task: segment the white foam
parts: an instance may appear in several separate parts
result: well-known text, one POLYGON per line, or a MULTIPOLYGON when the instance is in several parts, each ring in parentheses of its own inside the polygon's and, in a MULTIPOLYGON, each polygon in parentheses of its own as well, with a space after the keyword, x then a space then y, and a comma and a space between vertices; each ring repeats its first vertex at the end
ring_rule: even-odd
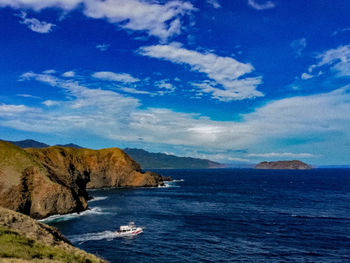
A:
POLYGON ((103 212, 101 208, 97 207, 94 207, 94 208, 78 213, 74 213, 62 215, 53 215, 49 217, 40 220, 38 221, 46 223, 53 222, 57 222, 66 221, 79 217, 87 215, 96 214, 108 214, 107 212, 103 212))
POLYGON ((98 201, 104 200, 108 198, 107 196, 102 196, 98 197, 93 197, 93 199, 89 200, 89 203, 93 202, 98 201))
POLYGON ((112 231, 102 231, 104 232, 92 233, 84 233, 86 234, 67 236, 67 238, 73 243, 83 243, 89 241, 94 241, 106 239, 109 240, 116 238, 116 233, 112 231))
POLYGON ((175 183, 182 182, 185 180, 183 179, 176 179, 178 180, 166 181, 165 181, 163 186, 158 186, 161 188, 166 188, 181 187, 175 183))
POLYGON ((183 182, 185 180, 183 179, 178 179, 170 181, 171 182, 177 183, 178 182, 183 182))

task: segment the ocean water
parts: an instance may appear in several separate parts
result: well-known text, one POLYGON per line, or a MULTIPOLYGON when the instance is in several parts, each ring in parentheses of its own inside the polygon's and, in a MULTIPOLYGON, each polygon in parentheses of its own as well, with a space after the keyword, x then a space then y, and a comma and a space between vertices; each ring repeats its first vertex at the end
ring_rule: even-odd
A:
POLYGON ((213 169, 211 170, 162 170, 158 172, 177 180, 159 188, 125 189, 107 189, 91 191, 90 194, 96 198, 89 203, 91 210, 78 214, 50 217, 46 222, 59 228, 73 244, 89 252, 94 253, 112 262, 184 262, 350 262, 350 169, 316 169, 308 171, 255 170, 251 169, 213 169), (133 220, 137 225, 145 227, 144 233, 131 238, 116 238, 113 231, 133 220))

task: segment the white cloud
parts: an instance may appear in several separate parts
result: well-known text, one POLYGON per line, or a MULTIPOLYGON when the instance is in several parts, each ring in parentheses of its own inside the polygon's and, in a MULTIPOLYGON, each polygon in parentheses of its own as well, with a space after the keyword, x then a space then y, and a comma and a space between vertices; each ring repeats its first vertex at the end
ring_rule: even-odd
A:
POLYGON ((35 109, 37 108, 30 107, 23 105, 14 105, 4 104, 0 104, 0 115, 2 118, 6 118, 10 117, 11 118, 15 116, 21 115, 21 114, 29 112, 31 113, 36 112, 40 112, 40 109, 35 109))
MULTIPOLYGON (((181 33, 182 19, 185 15, 191 14, 195 9, 191 3, 178 0, 173 0, 162 4, 156 1, 128 0, 107 0, 103 1, 97 0, 32 0, 0 0, 0 7, 10 7, 18 9, 31 9, 38 11, 47 8, 58 8, 66 11, 70 11, 79 7, 87 17, 97 19, 104 19, 125 29, 136 31, 145 31, 149 35, 157 37, 164 41, 173 36, 181 33)), ((31 23, 38 24, 32 21, 31 23)))
POLYGON ((33 31, 39 33, 50 33, 55 25, 54 24, 43 21, 39 21, 38 19, 34 18, 27 18, 27 13, 22 11, 21 13, 17 15, 17 16, 21 18, 21 19, 20 23, 23 24, 27 25, 28 28, 33 31))
POLYGON ((103 52, 108 50, 110 46, 110 44, 99 44, 95 46, 97 47, 96 48, 103 52))
POLYGON ((350 31, 350 27, 346 27, 348 28, 342 28, 344 29, 337 30, 334 32, 333 32, 332 36, 335 36, 339 34, 339 33, 343 33, 349 31, 350 31))
POLYGON ((75 76, 75 72, 73 71, 69 71, 65 72, 61 75, 64 77, 71 78, 75 76))
POLYGON ((348 45, 340 46, 337 48, 328 50, 322 53, 317 56, 318 62, 319 63, 314 64, 309 67, 309 72, 314 72, 315 70, 319 70, 321 67, 326 66, 330 67, 331 69, 337 73, 337 76, 341 77, 346 76, 350 76, 350 44, 348 45))
MULTIPOLYGON (((255 89, 261 82, 261 77, 250 77, 242 78, 247 74, 253 72, 254 68, 251 64, 244 64, 231 57, 222 57, 212 53, 201 53, 197 51, 189 50, 182 47, 177 43, 173 43, 169 45, 158 45, 142 47, 139 50, 139 54, 168 61, 178 64, 190 65, 192 71, 204 73, 210 78, 223 87, 223 89, 215 87, 208 87, 201 89, 205 92, 214 94, 214 98, 220 98, 224 101, 238 100, 248 98, 262 96, 264 95, 260 92, 255 89)), ((196 86, 202 88, 202 85, 196 86)))
POLYGON ((301 79, 305 80, 310 79, 314 77, 313 75, 306 73, 304 73, 301 75, 301 79))
POLYGON ((16 96, 27 98, 37 99, 41 99, 41 97, 32 95, 30 94, 16 94, 16 96))
POLYGON ((263 3, 259 3, 255 0, 248 0, 248 5, 253 8, 257 10, 262 10, 271 9, 275 7, 276 5, 275 3, 271 1, 267 1, 263 3))
POLYGON ((115 81, 125 83, 134 83, 140 81, 139 79, 135 78, 129 74, 125 73, 116 73, 108 71, 103 71, 99 72, 96 72, 92 74, 93 77, 99 79, 110 81, 115 81))
POLYGON ((147 91, 135 89, 135 88, 126 87, 122 87, 119 89, 127 93, 136 94, 154 95, 156 94, 147 91))
POLYGON ((290 153, 288 152, 284 153, 280 153, 273 152, 269 153, 252 153, 245 155, 248 157, 268 158, 314 158, 319 156, 313 154, 307 153, 290 153))
POLYGON ((157 94, 162 96, 168 94, 174 93, 176 89, 176 87, 172 84, 164 80, 160 80, 162 81, 157 81, 153 84, 160 89, 157 93, 157 94))
POLYGON ((59 101, 50 100, 46 100, 42 102, 42 104, 48 107, 59 105, 61 102, 59 101))
POLYGON ((302 51, 306 48, 307 45, 306 38, 303 38, 299 39, 292 41, 290 45, 295 51, 298 56, 301 56, 302 55, 302 51))
POLYGON ((75 8, 84 1, 82 0, 44 0, 46 1, 40 0, 29 0, 31 1, 25 0, 1 0, 0 3, 0 7, 6 7, 8 6, 17 9, 32 9, 36 11, 39 11, 46 8, 53 8, 53 7, 62 9, 68 11, 69 11, 75 8))
POLYGON ((207 3, 211 5, 212 6, 217 9, 220 8, 221 8, 221 7, 220 3, 216 0, 207 0, 207 3))

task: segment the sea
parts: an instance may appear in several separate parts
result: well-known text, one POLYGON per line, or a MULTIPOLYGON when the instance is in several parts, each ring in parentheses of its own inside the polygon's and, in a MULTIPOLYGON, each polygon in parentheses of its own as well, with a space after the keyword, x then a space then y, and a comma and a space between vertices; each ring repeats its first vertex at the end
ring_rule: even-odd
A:
POLYGON ((56 227, 76 246, 101 257, 113 263, 174 262, 188 263, 199 262, 350 262, 350 169, 316 169, 303 171, 295 170, 216 169, 205 170, 154 170, 166 176, 171 176, 175 180, 167 183, 163 188, 109 189, 94 190, 89 192, 94 198, 89 203, 90 210, 81 213, 49 217, 43 221, 56 227), (127 224, 131 221, 145 229, 139 236, 119 238, 113 233, 122 225, 127 224))

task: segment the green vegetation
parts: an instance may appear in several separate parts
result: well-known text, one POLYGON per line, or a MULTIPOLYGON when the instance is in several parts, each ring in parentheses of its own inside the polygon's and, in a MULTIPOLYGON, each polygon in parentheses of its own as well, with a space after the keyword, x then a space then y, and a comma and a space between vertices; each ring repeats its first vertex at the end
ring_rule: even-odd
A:
POLYGON ((76 263, 87 262, 85 263, 102 262, 93 258, 89 258, 85 255, 74 253, 68 252, 62 249, 49 246, 45 245, 23 236, 18 233, 4 227, 0 227, 0 258, 14 258, 27 260, 38 259, 54 260, 62 262, 69 262, 71 263, 78 262, 76 263))

